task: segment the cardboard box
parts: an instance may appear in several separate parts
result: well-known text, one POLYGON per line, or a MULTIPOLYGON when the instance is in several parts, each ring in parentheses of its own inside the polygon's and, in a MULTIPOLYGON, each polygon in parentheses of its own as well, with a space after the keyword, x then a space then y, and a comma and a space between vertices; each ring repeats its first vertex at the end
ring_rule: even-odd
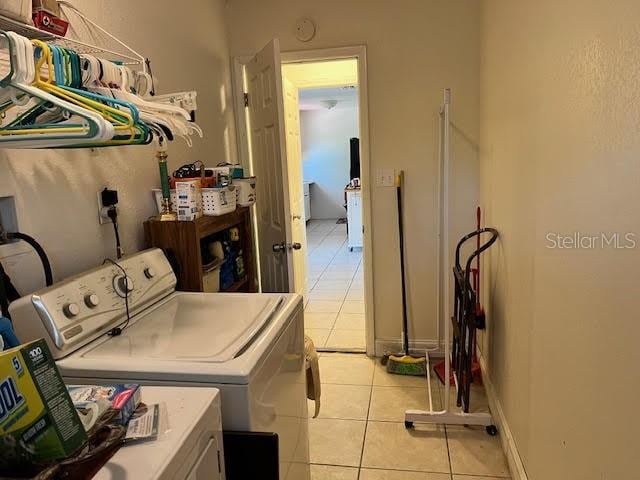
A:
POLYGON ((39 29, 61 36, 65 36, 69 27, 69 23, 65 20, 61 18, 61 10, 57 0, 32 0, 32 19, 35 26, 39 29))
POLYGON ((43 11, 33 13, 33 22, 36 27, 41 30, 63 37, 66 35, 68 29, 69 23, 62 19, 43 11))
POLYGON ((42 339, 0 353, 0 476, 17 476, 22 472, 31 471, 34 465, 42 466, 70 456, 81 448, 87 440, 87 436, 46 342, 42 339))
POLYGON ((177 204, 176 208, 179 221, 192 221, 198 218, 202 215, 202 208, 201 210, 202 198, 200 184, 200 180, 190 180, 192 181, 176 182, 176 192, 177 204))

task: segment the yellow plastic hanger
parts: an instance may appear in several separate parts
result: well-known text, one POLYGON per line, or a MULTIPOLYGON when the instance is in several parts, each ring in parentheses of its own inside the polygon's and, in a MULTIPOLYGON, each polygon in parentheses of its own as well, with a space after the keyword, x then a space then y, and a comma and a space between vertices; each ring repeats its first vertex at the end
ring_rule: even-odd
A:
MULTIPOLYGON (((53 61, 50 48, 47 44, 39 40, 31 40, 34 45, 41 48, 41 56, 36 62, 34 87, 35 86, 64 100, 102 115, 108 121, 114 125, 114 131, 128 135, 128 139, 116 140, 109 140, 104 144, 115 145, 121 145, 130 144, 137 132, 135 129, 135 123, 130 113, 124 110, 120 110, 67 90, 61 88, 53 83, 54 74, 53 61), (40 71, 46 62, 47 66, 48 78, 43 80, 40 71)), ((55 128, 56 132, 64 131, 65 127, 55 128)), ((35 133, 32 128, 30 132, 35 133)))
MULTIPOLYGON (((55 129, 49 128, 39 128, 0 130, 0 136, 14 136, 38 134, 44 135, 49 134, 56 135, 68 133, 83 133, 88 132, 89 128, 85 125, 79 126, 57 127, 55 129)), ((40 74, 39 70, 44 64, 47 58, 43 57, 36 68, 35 74, 38 78, 40 74)), ((4 113, 16 105, 14 103, 6 106, 2 109, 1 113, 4 113)))

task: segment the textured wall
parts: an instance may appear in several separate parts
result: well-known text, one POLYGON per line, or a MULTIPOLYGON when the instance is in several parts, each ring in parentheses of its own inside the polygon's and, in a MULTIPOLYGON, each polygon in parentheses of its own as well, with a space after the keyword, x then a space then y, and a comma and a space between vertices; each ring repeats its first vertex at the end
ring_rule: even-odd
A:
MULTIPOLYGON (((452 239, 472 228, 477 195, 478 91, 479 63, 479 19, 480 3, 474 0, 437 1, 433 0, 405 0, 399 3, 380 0, 325 1, 299 0, 273 0, 261 2, 250 0, 231 0, 227 7, 231 55, 250 54, 257 51, 273 38, 278 38, 283 51, 324 48, 363 44, 367 46, 371 166, 372 175, 381 167, 406 170, 407 228, 407 259, 409 282, 411 333, 415 339, 437 340, 436 300, 437 228, 438 112, 444 87, 452 87, 454 94, 453 118, 460 130, 455 134, 456 174, 457 179, 452 197, 457 221, 453 228, 452 239), (317 37, 310 42, 302 43, 295 39, 295 21, 302 16, 309 16, 317 22, 317 37)), ((380 340, 400 338, 401 302, 396 209, 393 189, 372 187, 373 242, 376 338, 380 340)))
POLYGON ((485 299, 491 328, 483 342, 484 355, 489 359, 491 375, 531 480, 592 480, 637 478, 640 467, 636 435, 638 422, 634 414, 640 381, 636 368, 640 361, 637 339, 640 334, 637 274, 640 263, 639 249, 616 249, 610 246, 576 249, 549 249, 548 233, 593 235, 621 233, 640 234, 640 137, 637 130, 640 123, 640 57, 639 2, 623 0, 612 3, 593 0, 538 1, 512 0, 487 0, 484 4, 482 28, 481 137, 481 192, 490 222, 501 230, 500 245, 492 251, 486 272, 491 295, 485 299))
POLYGON ((319 219, 332 219, 346 217, 344 192, 344 188, 350 182, 350 138, 359 136, 358 121, 358 112, 355 106, 338 106, 332 109, 302 111, 300 116, 303 171, 305 181, 313 181, 311 202, 312 216, 319 219))
MULTIPOLYGON (((21 229, 37 237, 50 255, 56 277, 60 279, 96 265, 105 257, 114 255, 113 229, 109 226, 99 226, 97 219, 97 192, 107 185, 120 191, 121 233, 125 250, 130 253, 143 247, 142 222, 156 210, 149 190, 159 184, 154 148, 149 146, 102 149, 93 153, 89 150, 0 151, 0 196, 15 195, 21 229)), ((199 107, 197 120, 205 132, 204 140, 194 140, 195 146, 190 150, 180 140, 169 147, 170 167, 199 159, 211 164, 235 157, 235 136, 231 97, 228 54, 222 0, 210 1, 201 0, 186 2, 178 8, 173 1, 90 0, 75 3, 90 17, 152 60, 153 70, 159 81, 159 93, 197 90, 199 107)))

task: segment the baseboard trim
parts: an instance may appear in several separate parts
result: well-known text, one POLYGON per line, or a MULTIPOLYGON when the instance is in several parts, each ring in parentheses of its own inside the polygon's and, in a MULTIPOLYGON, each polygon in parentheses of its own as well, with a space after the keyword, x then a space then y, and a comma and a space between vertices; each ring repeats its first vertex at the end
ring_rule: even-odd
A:
POLYGON ((489 403, 489 407, 499 431, 499 436, 501 440, 502 446, 507 458, 512 480, 528 480, 527 474, 517 448, 516 444, 500 402, 497 397, 495 389, 491 381, 485 358, 479 354, 478 356, 482 372, 482 378, 489 403))
MULTIPOLYGON (((444 353, 440 348, 438 340, 414 340, 409 342, 410 353, 414 355, 424 355, 428 350, 431 357, 443 357, 444 353)), ((375 344, 375 356, 380 357, 389 353, 395 353, 402 350, 402 342, 397 339, 376 339, 375 344)))

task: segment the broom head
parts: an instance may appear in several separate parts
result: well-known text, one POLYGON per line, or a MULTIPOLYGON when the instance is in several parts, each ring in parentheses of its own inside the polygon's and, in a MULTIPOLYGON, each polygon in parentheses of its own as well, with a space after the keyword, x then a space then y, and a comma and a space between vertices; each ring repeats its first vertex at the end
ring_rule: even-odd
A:
POLYGON ((398 356, 391 355, 386 365, 388 373, 401 375, 422 376, 426 376, 426 358, 424 357, 416 358, 408 355, 398 356))

